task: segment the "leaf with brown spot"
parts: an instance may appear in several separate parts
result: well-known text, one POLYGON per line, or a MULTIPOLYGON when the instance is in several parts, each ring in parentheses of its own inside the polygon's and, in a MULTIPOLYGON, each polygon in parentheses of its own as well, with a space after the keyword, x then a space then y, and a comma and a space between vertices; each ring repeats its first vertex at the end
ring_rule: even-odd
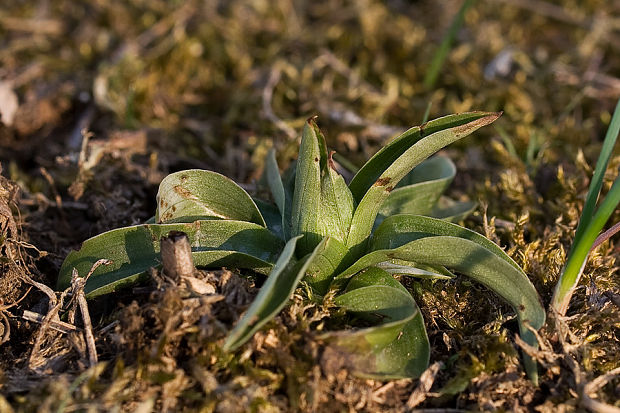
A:
POLYGON ((392 185, 397 185, 409 172, 423 161, 444 147, 494 121, 499 117, 502 113, 478 112, 471 112, 457 115, 451 115, 428 122, 424 128, 425 136, 422 137, 420 127, 412 128, 397 138, 372 157, 358 172, 349 185, 355 199, 359 202, 353 217, 349 234, 346 244, 353 250, 351 255, 358 256, 364 251, 373 227, 376 218, 383 204, 391 194, 382 187, 372 185, 382 179, 389 178, 392 185))
POLYGON ((265 222, 255 203, 245 190, 230 179, 222 175, 211 171, 194 169, 182 171, 168 175, 160 184, 157 196, 157 208, 155 218, 156 222, 161 223, 190 222, 201 219, 215 219, 235 220, 252 222, 265 227, 265 222))
POLYGON ((75 267, 81 277, 86 275, 95 262, 101 259, 107 259, 111 261, 110 265, 99 267, 87 281, 85 291, 88 297, 109 293, 133 284, 148 277, 147 269, 160 266, 160 239, 172 231, 180 231, 188 235, 192 249, 192 255, 196 266, 211 267, 230 266, 236 268, 248 268, 263 272, 268 271, 280 252, 282 241, 262 226, 249 222, 226 220, 209 220, 190 223, 162 224, 146 224, 117 229, 102 233, 85 241, 79 251, 73 251, 66 258, 61 267, 56 289, 63 290, 70 285, 72 272, 75 267))

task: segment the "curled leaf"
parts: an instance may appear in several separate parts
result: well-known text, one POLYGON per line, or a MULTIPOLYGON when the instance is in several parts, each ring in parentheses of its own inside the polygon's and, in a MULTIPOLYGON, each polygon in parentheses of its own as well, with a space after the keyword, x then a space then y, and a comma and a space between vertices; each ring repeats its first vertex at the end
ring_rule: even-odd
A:
MULTIPOLYGON (((477 233, 441 220, 421 216, 399 215, 387 219, 380 225, 373 238, 371 251, 334 279, 339 283, 371 265, 394 259, 406 260, 433 266, 443 266, 461 273, 481 283, 496 293, 512 306, 517 314, 521 337, 530 345, 537 346, 537 341, 527 325, 539 330, 545 322, 545 313, 536 290, 520 267, 495 244, 477 233)), ((536 364, 526 356, 525 361, 526 369, 533 381, 537 380, 536 364)))
POLYGON ((265 222, 255 203, 246 191, 229 178, 215 172, 204 170, 194 169, 177 172, 169 175, 161 181, 157 197, 157 208, 155 218, 157 223, 191 222, 202 219, 212 218, 252 222, 265 227, 265 222))
POLYGON ((387 272, 375 267, 371 267, 351 279, 344 294, 335 299, 335 304, 339 305, 359 317, 377 325, 356 330, 326 333, 320 337, 328 342, 341 356, 356 374, 365 377, 380 379, 409 378, 418 377, 428 366, 430 351, 429 343, 421 314, 413 298, 407 290, 387 272))

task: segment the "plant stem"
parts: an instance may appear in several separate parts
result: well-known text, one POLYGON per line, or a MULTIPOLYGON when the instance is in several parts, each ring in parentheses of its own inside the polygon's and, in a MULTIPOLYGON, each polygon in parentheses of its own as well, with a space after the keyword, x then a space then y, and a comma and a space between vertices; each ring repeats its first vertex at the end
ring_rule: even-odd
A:
POLYGON ((465 12, 474 4, 475 0, 465 0, 461 7, 455 16, 448 31, 444 37, 440 46, 435 53, 429 69, 424 80, 424 84, 428 89, 432 89, 434 87, 440 71, 451 47, 457 33, 463 24, 465 12))

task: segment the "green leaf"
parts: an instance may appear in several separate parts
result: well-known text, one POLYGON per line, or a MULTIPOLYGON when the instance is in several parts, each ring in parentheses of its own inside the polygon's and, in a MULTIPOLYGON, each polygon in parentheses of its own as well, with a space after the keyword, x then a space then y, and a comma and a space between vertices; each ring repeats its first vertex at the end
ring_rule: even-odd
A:
POLYGON ((97 260, 106 258, 113 262, 109 265, 98 267, 86 283, 85 292, 89 298, 118 290, 148 277, 145 273, 150 268, 160 266, 160 239, 172 231, 181 231, 188 235, 192 249, 195 265, 201 266, 249 268, 264 272, 268 271, 275 260, 282 246, 282 241, 263 227, 253 223, 238 221, 204 220, 191 223, 140 225, 117 229, 103 233, 85 241, 79 251, 73 251, 67 256, 60 270, 57 288, 61 291, 70 285, 72 270, 76 268, 80 276, 85 276, 97 260))
POLYGON ((316 256, 310 263, 304 279, 313 289, 318 295, 323 295, 327 292, 335 274, 340 270, 340 267, 347 252, 346 246, 336 239, 332 237, 327 237, 327 240, 318 247, 316 256))
POLYGON ((410 378, 419 376, 428 366, 430 351, 429 343, 421 314, 413 298, 405 288, 388 273, 376 267, 371 267, 351 279, 345 293, 335 299, 335 303, 362 318, 378 324, 376 326, 350 331, 332 332, 319 337, 328 341, 335 350, 342 353, 342 358, 348 362, 355 373, 360 376, 378 379, 410 378))
POLYGON ((279 210, 274 204, 261 200, 262 199, 252 198, 265 221, 267 228, 281 239, 285 240, 284 230, 283 225, 283 220, 279 210))
POLYGON ((413 214, 426 215, 430 213, 442 194, 454 178, 456 169, 452 161, 445 157, 437 156, 426 160, 416 167, 406 176, 399 183, 389 195, 381 207, 375 225, 378 225, 385 217, 398 214, 413 214))
POLYGON ((158 223, 191 222, 199 219, 212 218, 252 222, 264 226, 266 225, 256 205, 247 192, 230 179, 220 174, 211 171, 194 169, 177 172, 169 175, 162 180, 157 196, 157 208, 155 218, 158 223))
POLYGON ((295 186, 297 163, 295 159, 282 174, 282 180, 285 193, 285 208, 284 206, 285 213, 283 216, 283 222, 284 232, 286 235, 287 239, 291 236, 292 230, 292 217, 293 201, 295 186))
POLYGON ((354 207, 353 197, 344 180, 335 170, 331 156, 328 155, 324 136, 316 125, 313 119, 308 119, 303 131, 299 157, 297 163, 292 209, 292 235, 305 235, 298 245, 298 254, 302 255, 311 251, 324 236, 334 237, 343 242, 347 237, 354 207))
POLYGON ((411 215, 400 215, 387 218, 377 229, 373 235, 371 243, 371 250, 391 249, 396 248, 416 239, 432 235, 457 237, 467 239, 478 244, 484 248, 494 253, 499 258, 503 259, 518 270, 522 271, 518 264, 503 251, 499 246, 480 234, 461 226, 438 219, 428 217, 411 215))
POLYGON ((602 185, 605 172, 614 147, 620 132, 620 99, 617 104, 604 141, 590 186, 584 207, 571 249, 559 280, 556 286, 552 300, 552 308, 561 315, 565 315, 567 310, 574 290, 578 284, 592 246, 596 238, 620 201, 620 177, 616 178, 609 192, 595 213, 595 207, 602 185))
POLYGON ((265 171, 267 182, 275 202, 282 216, 285 216, 285 192, 275 154, 275 150, 272 148, 268 153, 265 165, 265 171))
POLYGON ((290 216, 290 212, 286 209, 291 207, 291 200, 287 200, 287 195, 285 189, 279 170, 275 154, 275 150, 272 148, 268 153, 265 165, 265 173, 267 182, 275 203, 279 211, 280 219, 280 231, 283 235, 284 239, 288 239, 290 236, 290 226, 287 222, 287 216, 290 216))
POLYGON ((455 201, 442 195, 429 215, 436 218, 455 223, 464 219, 474 211, 477 205, 475 202, 469 201, 455 201))
MULTIPOLYGON (((342 273, 335 277, 336 283, 342 283, 343 279, 350 277, 368 266, 393 259, 407 260, 426 265, 443 266, 459 272, 481 283, 499 295, 511 305, 517 313, 521 337, 530 345, 537 346, 537 342, 532 332, 526 327, 526 323, 538 330, 545 322, 545 312, 535 288, 517 264, 496 245, 484 237, 472 231, 444 221, 420 216, 400 215, 386 219, 377 230, 373 239, 371 251, 342 273)), ((525 367, 533 381, 537 380, 536 364, 525 356, 525 367)))
POLYGON ((298 246, 298 255, 304 255, 314 249, 321 239, 319 219, 321 198, 321 165, 322 156, 326 154, 325 143, 320 141, 323 135, 317 135, 310 118, 304 126, 295 175, 295 184, 292 207, 292 236, 304 235, 298 246))
POLYGON ((392 275, 401 275, 424 279, 438 279, 447 280, 452 279, 454 275, 438 271, 434 268, 425 266, 420 266, 426 268, 419 268, 419 264, 411 263, 408 265, 401 264, 406 261, 393 260, 379 263, 375 266, 381 269, 392 275), (397 261, 402 263, 396 263, 392 261, 397 261))
POLYGON ((320 218, 321 233, 328 236, 334 237, 343 243, 346 242, 354 209, 354 203, 352 195, 344 179, 336 170, 330 154, 325 170, 322 173, 321 187, 320 218))
POLYGON ((365 246, 380 208, 398 183, 417 165, 443 147, 470 134, 476 130, 495 121, 502 113, 473 112, 465 114, 447 116, 430 122, 417 128, 410 129, 386 147, 377 153, 356 175, 350 185, 355 200, 362 196, 355 211, 346 245, 353 249, 352 255, 358 255, 365 250, 365 246))
POLYGON ((391 164, 393 163, 411 147, 423 138, 431 134, 441 130, 462 126, 474 121, 495 115, 499 118, 499 114, 495 114, 487 112, 468 112, 466 113, 449 115, 427 122, 420 126, 413 127, 403 133, 391 141, 383 147, 361 167, 350 183, 349 187, 353 195, 355 202, 359 203, 367 192, 376 182, 391 164))
POLYGON ((602 186, 604 176, 616 142, 620 132, 620 99, 617 104, 611 121, 604 140, 590 185, 578 227, 574 239, 574 244, 578 244, 585 231, 593 217, 597 202, 602 186))
POLYGON ((257 331, 280 312, 287 302, 304 275, 309 265, 326 242, 327 238, 322 241, 311 254, 295 262, 294 255, 297 242, 302 236, 297 236, 288 241, 264 284, 261 288, 257 296, 235 327, 229 334, 223 347, 223 351, 233 351, 242 345, 257 331))

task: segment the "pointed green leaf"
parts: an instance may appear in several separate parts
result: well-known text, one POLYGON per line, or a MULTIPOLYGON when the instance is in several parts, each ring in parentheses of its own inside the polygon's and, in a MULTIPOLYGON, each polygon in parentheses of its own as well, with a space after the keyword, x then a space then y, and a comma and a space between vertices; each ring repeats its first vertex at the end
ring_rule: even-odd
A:
POLYGON ((398 214, 407 214, 426 215, 430 213, 442 194, 454 178, 456 169, 452 161, 445 157, 438 156, 427 159, 415 168, 404 178, 400 182, 387 198, 380 209, 375 225, 378 225, 385 217, 398 214))
POLYGON ((322 234, 334 237, 343 243, 346 242, 354 209, 354 203, 352 195, 344 179, 335 169, 330 155, 327 166, 323 172, 321 183, 320 222, 322 234))
POLYGON ((265 173, 267 178, 267 182, 275 202, 282 216, 285 214, 285 192, 278 166, 275 154, 275 150, 272 148, 268 153, 265 165, 265 173))
POLYGON ((359 203, 367 192, 376 182, 391 164, 393 163, 412 146, 424 137, 441 130, 462 126, 476 120, 486 117, 493 114, 486 112, 467 112, 467 113, 448 115, 428 122, 422 125, 411 128, 395 138, 381 149, 369 160, 360 169, 349 184, 350 189, 356 202, 359 203))
POLYGON ((60 291, 70 286, 72 270, 76 268, 80 276, 85 276, 97 260, 105 258, 113 261, 110 265, 98 267, 86 284, 85 291, 89 298, 114 291, 145 278, 145 272, 150 268, 160 266, 160 239, 172 231, 180 231, 188 234, 196 266, 233 266, 237 268, 250 268, 265 272, 268 271, 282 247, 282 241, 263 227, 253 223, 238 221, 206 220, 190 223, 139 225, 108 231, 85 241, 79 251, 74 251, 69 254, 61 267, 57 287, 60 291))
POLYGON ((194 169, 173 173, 164 178, 160 184, 157 199, 156 222, 161 223, 189 222, 210 217, 220 219, 235 220, 251 222, 264 226, 265 223, 257 207, 247 192, 230 179, 220 174, 211 171, 194 169))
POLYGON ((518 264, 503 251, 499 246, 483 236, 473 231, 458 225, 439 219, 421 216, 409 215, 399 215, 387 218, 377 229, 373 235, 371 243, 371 250, 383 250, 396 248, 416 239, 422 238, 431 235, 457 237, 467 239, 478 244, 493 253, 499 258, 505 260, 519 271, 522 271, 518 264))
POLYGON ((617 207, 620 200, 620 178, 616 178, 610 190, 595 212, 596 203, 600 193, 605 173, 617 139, 620 133, 620 99, 617 104, 606 134, 591 182, 572 246, 552 298, 552 308, 561 315, 565 315, 567 310, 574 290, 578 284, 592 246, 596 238, 611 215, 617 207))
POLYGON ((257 331, 280 312, 287 302, 307 270, 308 266, 322 248, 327 238, 322 241, 312 253, 295 263, 294 255, 297 241, 302 237, 298 236, 288 241, 264 284, 253 302, 234 328, 229 334, 223 347, 223 351, 233 351, 242 345, 257 331))
POLYGON ((353 249, 353 254, 358 255, 365 250, 366 244, 379 210, 394 188, 414 167, 439 150, 449 144, 470 134, 476 130, 495 121, 502 113, 473 112, 466 114, 449 116, 429 122, 420 127, 416 131, 410 130, 396 140, 397 144, 388 145, 389 150, 377 153, 368 163, 370 167, 364 166, 358 173, 350 185, 353 195, 357 198, 362 190, 367 189, 355 211, 346 245, 353 249), (373 178, 377 179, 373 182, 367 182, 373 178), (355 180, 359 174, 359 181, 355 180))
POLYGON ((298 253, 302 255, 312 250, 324 236, 334 237, 343 242, 346 240, 348 233, 354 206, 352 196, 343 178, 335 171, 331 157, 328 155, 324 136, 316 125, 313 119, 309 119, 304 128, 296 172, 292 209, 292 235, 307 235, 299 242, 298 253))
POLYGON ((304 255, 313 250, 322 238, 319 226, 319 220, 321 196, 321 160, 323 153, 322 149, 325 145, 320 139, 311 123, 309 119, 304 126, 295 176, 295 186, 292 207, 292 236, 304 235, 298 246, 298 255, 304 255))
POLYGON ((292 209, 296 176, 296 168, 297 162, 295 159, 282 174, 282 181, 285 193, 285 206, 284 208, 285 212, 283 216, 283 223, 284 233, 287 239, 291 236, 292 230, 292 209))
POLYGON ((343 353, 343 359, 347 360, 356 375, 379 379, 386 379, 418 377, 428 366, 430 351, 429 343, 421 314, 415 302, 408 291, 388 273, 376 267, 372 267, 352 278, 344 294, 336 298, 335 303, 345 308, 359 317, 374 322, 378 325, 357 330, 327 333, 321 337, 329 342, 335 350, 343 353))

